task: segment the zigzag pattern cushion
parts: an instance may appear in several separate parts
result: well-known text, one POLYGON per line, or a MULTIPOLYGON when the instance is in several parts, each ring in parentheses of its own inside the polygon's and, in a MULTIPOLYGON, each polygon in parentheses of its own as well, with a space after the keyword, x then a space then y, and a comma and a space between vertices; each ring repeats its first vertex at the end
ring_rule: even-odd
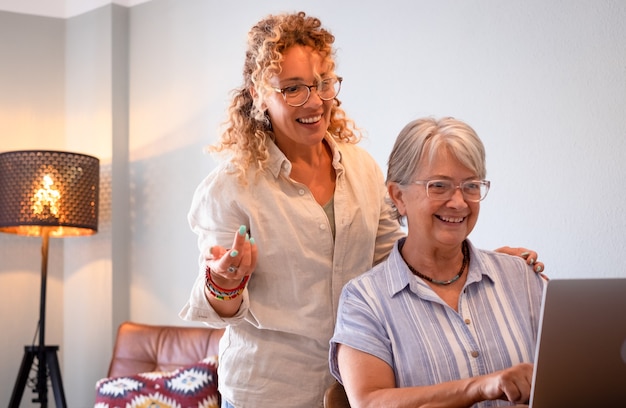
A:
POLYGON ((124 377, 103 378, 96 383, 96 400, 94 408, 219 408, 221 402, 217 387, 217 357, 210 357, 197 363, 183 367, 171 372, 153 372, 124 377))

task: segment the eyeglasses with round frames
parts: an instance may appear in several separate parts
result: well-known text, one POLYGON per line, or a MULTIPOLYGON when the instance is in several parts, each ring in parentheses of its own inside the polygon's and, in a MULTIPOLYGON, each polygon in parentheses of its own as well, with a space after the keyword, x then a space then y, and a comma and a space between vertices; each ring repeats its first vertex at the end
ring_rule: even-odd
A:
POLYGON ((282 94, 283 98, 288 105, 294 107, 298 107, 304 105, 309 99, 311 94, 311 90, 315 89, 320 99, 326 101, 334 99, 340 91, 343 78, 341 77, 332 77, 324 79, 313 85, 298 84, 289 86, 282 88, 271 88, 275 91, 282 94))
POLYGON ((447 200, 451 199, 457 189, 460 189, 465 200, 471 202, 478 202, 483 200, 487 195, 490 188, 490 181, 486 180, 470 180, 464 181, 457 185, 453 182, 449 180, 419 180, 411 182, 414 184, 424 185, 426 189, 426 193, 429 198, 433 200, 447 200))

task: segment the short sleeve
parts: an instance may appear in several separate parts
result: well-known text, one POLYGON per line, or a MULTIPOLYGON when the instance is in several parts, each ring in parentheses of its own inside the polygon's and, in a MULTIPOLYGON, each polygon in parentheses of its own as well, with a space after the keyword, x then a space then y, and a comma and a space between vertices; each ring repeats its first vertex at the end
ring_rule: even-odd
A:
POLYGON ((339 304, 337 321, 334 334, 330 341, 329 363, 331 372, 336 379, 341 382, 341 378, 337 362, 337 344, 343 344, 379 358, 393 367, 392 360, 391 342, 384 324, 377 314, 372 306, 375 298, 367 290, 367 280, 361 280, 357 278, 346 285, 342 291, 339 304))

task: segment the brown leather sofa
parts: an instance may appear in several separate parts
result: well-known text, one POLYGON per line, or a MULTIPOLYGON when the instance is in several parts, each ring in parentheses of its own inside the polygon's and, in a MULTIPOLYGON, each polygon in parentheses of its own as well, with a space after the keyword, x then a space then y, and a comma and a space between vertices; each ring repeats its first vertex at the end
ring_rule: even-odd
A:
POLYGON ((108 372, 108 377, 117 377, 156 371, 171 371, 179 367, 195 363, 207 357, 217 355, 219 347, 219 341, 225 329, 214 329, 206 327, 187 327, 150 325, 131 322, 124 322, 119 327, 113 353, 108 372))
POLYGON ((191 327, 150 325, 131 322, 124 322, 119 326, 112 357, 106 378, 99 380, 96 385, 96 405, 100 408, 117 408, 125 406, 170 406, 173 401, 177 407, 219 408, 221 399, 217 386, 217 360, 219 341, 225 329, 213 329, 206 327, 191 327))
MULTIPOLYGON (((194 364, 208 357, 217 356, 219 347, 219 341, 225 329, 214 329, 206 327, 189 327, 150 325, 132 322, 124 322, 119 326, 112 357, 107 375, 108 379, 131 376, 142 373, 165 372, 172 371, 178 368, 194 364)), ((336 382, 329 387, 324 396, 324 408, 350 408, 348 400, 342 385, 336 382)))

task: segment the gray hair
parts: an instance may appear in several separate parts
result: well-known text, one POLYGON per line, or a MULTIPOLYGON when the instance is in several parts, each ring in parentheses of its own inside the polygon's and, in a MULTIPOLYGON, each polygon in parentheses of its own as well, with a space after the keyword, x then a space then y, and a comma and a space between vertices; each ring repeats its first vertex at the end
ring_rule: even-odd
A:
MULTIPOLYGON (((401 130, 397 137, 387 163, 387 185, 394 183, 405 185, 410 184, 417 169, 425 162, 430 162, 439 151, 446 149, 466 167, 475 172, 479 179, 484 179, 486 175, 486 157, 484 145, 474 130, 467 124, 450 116, 442 119, 422 118, 411 121, 401 130)), ((395 205, 391 202, 396 220, 401 218, 395 205)))

